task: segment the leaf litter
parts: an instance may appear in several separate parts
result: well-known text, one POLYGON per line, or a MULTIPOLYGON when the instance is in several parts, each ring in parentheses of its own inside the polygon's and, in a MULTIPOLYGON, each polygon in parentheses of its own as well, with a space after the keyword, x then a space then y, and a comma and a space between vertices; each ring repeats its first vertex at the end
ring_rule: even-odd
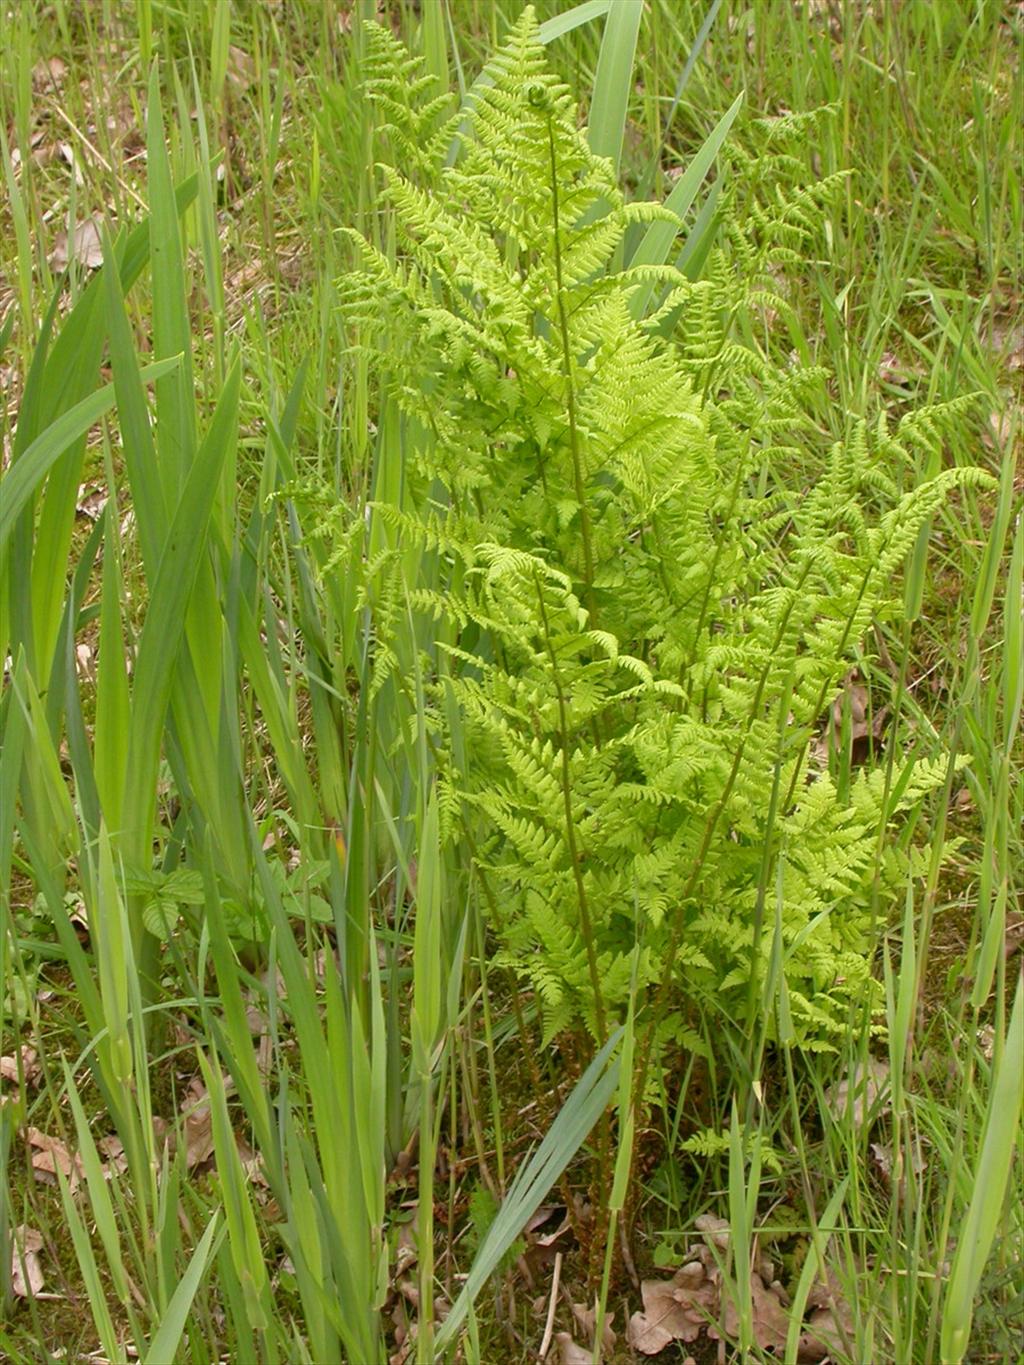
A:
POLYGON ((38 1231, 23 1224, 15 1229, 11 1243, 10 1285, 12 1294, 17 1298, 39 1297, 45 1281, 39 1254, 43 1247, 43 1237, 38 1231))
MULTIPOLYGON (((729 1222, 706 1214, 696 1220, 697 1230, 703 1234, 701 1242, 691 1245, 681 1266, 670 1279, 642 1281, 643 1311, 632 1314, 625 1337, 629 1345, 642 1355, 656 1356, 676 1343, 694 1343, 704 1332, 710 1341, 736 1339, 740 1320, 734 1287, 724 1281, 719 1255, 729 1247, 729 1222)), ((780 1354, 785 1349, 791 1318, 789 1298, 770 1258, 759 1252, 750 1273, 751 1311, 754 1340, 760 1350, 780 1354)), ((800 1338, 800 1360, 822 1361, 849 1330, 849 1311, 836 1280, 830 1275, 825 1283, 817 1282, 807 1300, 811 1315, 800 1338)))

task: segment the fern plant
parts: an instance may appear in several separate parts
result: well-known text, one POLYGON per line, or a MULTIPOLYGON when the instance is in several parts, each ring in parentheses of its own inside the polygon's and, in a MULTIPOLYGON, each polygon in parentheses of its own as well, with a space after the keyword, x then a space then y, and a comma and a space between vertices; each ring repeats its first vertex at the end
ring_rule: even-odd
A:
MULTIPOLYGON (((813 234, 829 184, 731 220, 700 281, 670 266, 618 267, 626 229, 676 218, 658 205, 625 203, 607 162, 590 152, 568 92, 548 70, 529 9, 496 57, 464 123, 439 123, 436 104, 417 111, 374 75, 397 147, 430 125, 411 177, 392 167, 381 172, 395 250, 388 255, 357 237, 358 265, 340 282, 346 315, 409 432, 405 501, 373 508, 391 534, 382 553, 344 556, 377 604, 380 677, 397 664, 387 634, 396 612, 414 613, 434 689, 434 723, 449 838, 469 828, 479 870, 489 884, 498 960, 535 990, 548 1038, 581 1024, 600 1041, 639 988, 658 1047, 687 1038, 690 1006, 703 1000, 742 1020, 775 960, 785 980, 785 1033, 807 1047, 830 1047, 854 1004, 873 999, 871 903, 907 875, 909 852, 889 841, 878 881, 879 833, 944 779, 945 763, 905 761, 892 784, 866 770, 842 793, 808 743, 873 622, 899 609, 892 586, 922 527, 954 484, 981 476, 949 470, 900 498, 890 468, 927 425, 918 414, 895 432, 857 428, 809 491, 788 486, 788 460, 812 424, 808 396, 821 393, 821 373, 777 365, 742 340, 765 297, 775 252, 783 258, 813 234), (444 571, 430 584, 409 574, 424 552, 444 571)), ((390 40, 369 45, 378 65, 394 60, 390 40)), ((402 66, 403 89, 417 90, 415 71, 402 66)))

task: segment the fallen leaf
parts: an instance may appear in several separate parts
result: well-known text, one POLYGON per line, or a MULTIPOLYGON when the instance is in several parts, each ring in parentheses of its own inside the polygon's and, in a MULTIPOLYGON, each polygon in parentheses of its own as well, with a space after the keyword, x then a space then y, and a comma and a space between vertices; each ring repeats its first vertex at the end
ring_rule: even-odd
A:
MULTIPOLYGON (((588 1307, 581 1303, 573 1303, 571 1307, 574 1318, 586 1338, 592 1345, 594 1341, 596 1318, 596 1306, 588 1307)), ((617 1338, 612 1325, 615 1316, 613 1312, 606 1314, 602 1328, 602 1341, 604 1351, 611 1352, 614 1348, 617 1338)))
POLYGON ((692 1342, 716 1315, 719 1303, 718 1284, 698 1259, 685 1265, 668 1281, 645 1280, 640 1287, 645 1311, 633 1314, 627 1329, 626 1338, 629 1345, 643 1354, 656 1355, 674 1341, 692 1342))
POLYGON ((83 1174, 81 1159, 76 1155, 73 1159, 62 1140, 51 1137, 34 1126, 26 1129, 26 1139, 30 1147, 35 1149, 30 1162, 37 1182, 55 1185, 57 1169, 67 1178, 71 1191, 76 1189, 83 1174))
POLYGON ((227 75, 232 84, 240 90, 245 90, 254 82, 256 71, 255 59, 241 48, 235 45, 231 45, 228 50, 227 75))
POLYGON ((844 716, 849 715, 851 747, 851 762, 855 765, 862 764, 869 756, 874 743, 880 739, 889 715, 889 706, 872 709, 869 690, 863 683, 856 680, 856 673, 851 673, 846 680, 842 691, 832 704, 831 746, 838 753, 843 740, 844 716))
POLYGON ((99 268, 102 264, 103 259, 99 224, 93 215, 76 224, 72 243, 69 249, 69 238, 66 230, 58 234, 51 257, 51 263, 56 270, 65 269, 72 257, 82 266, 89 270, 99 268))
POLYGON ((40 1067, 37 1061, 37 1050, 26 1044, 19 1049, 18 1054, 0 1056, 0 1078, 16 1084, 23 1078, 26 1085, 34 1084, 38 1080, 40 1073, 40 1067))
POLYGON ((591 1365, 593 1354, 592 1350, 583 1347, 576 1343, 568 1332, 557 1332, 554 1337, 560 1352, 561 1365, 591 1365))
POLYGON ((710 1214, 702 1214, 697 1217, 694 1224, 697 1230, 703 1234, 708 1242, 723 1251, 728 1249, 731 1234, 729 1221, 710 1214))
POLYGON ((853 1123, 860 1129, 868 1119, 872 1121, 889 1107, 887 1102, 889 1069, 889 1064, 870 1056, 863 1068, 859 1062, 854 1064, 849 1076, 833 1085, 826 1093, 827 1108, 836 1120, 842 1120, 852 1108, 853 1123))
MULTIPOLYGON (((763 1351, 783 1349, 786 1343, 789 1324, 789 1316, 782 1301, 782 1285, 766 1286, 758 1272, 750 1272, 754 1339, 763 1351)), ((739 1327, 739 1315, 733 1298, 727 1295, 724 1302, 723 1325, 725 1338, 736 1338, 739 1327)), ((713 1326, 709 1326, 708 1335, 713 1339, 718 1339, 723 1335, 713 1326)))
POLYGON ((43 1246, 43 1238, 39 1232, 23 1224, 15 1229, 11 1248, 11 1262, 10 1281, 12 1293, 18 1298, 36 1297, 41 1291, 44 1281, 39 1254, 43 1246))
POLYGON ((188 1094, 180 1109, 184 1117, 184 1135, 186 1147, 186 1162, 189 1169, 208 1160, 213 1153, 212 1117, 210 1100, 205 1087, 199 1077, 194 1077, 188 1087, 188 1094))
POLYGON ((1010 956, 1016 951, 1024 947, 1024 912, 1013 911, 1006 915, 1004 934, 1004 946, 1006 957, 1010 956))

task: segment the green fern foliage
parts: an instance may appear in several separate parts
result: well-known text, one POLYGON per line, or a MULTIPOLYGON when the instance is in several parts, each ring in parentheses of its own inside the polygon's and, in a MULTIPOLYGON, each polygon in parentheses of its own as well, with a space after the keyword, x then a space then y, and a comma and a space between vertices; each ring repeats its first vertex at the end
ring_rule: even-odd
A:
MULTIPOLYGON (((872 901, 892 893, 908 864, 879 833, 945 778, 945 763, 912 763, 892 785, 866 771, 842 792, 810 741, 875 621, 897 609, 892 587, 910 548, 952 485, 979 476, 949 471, 900 499, 893 470, 913 432, 859 429, 832 453, 820 482, 809 491, 789 486, 786 469, 809 427, 808 400, 824 383, 820 372, 776 365, 742 339, 770 284, 772 259, 799 249, 816 229, 826 184, 787 202, 761 194, 755 211, 731 220, 699 281, 669 266, 620 268, 629 227, 674 218, 658 205, 625 203, 607 162, 589 151, 568 92, 549 71, 528 10, 491 66, 449 157, 450 128, 430 140, 432 165, 383 172, 395 250, 390 256, 355 238, 358 265, 340 283, 346 317, 409 431, 406 503, 376 508, 399 550, 362 568, 391 587, 377 596, 420 621, 425 675, 435 678, 435 723, 450 837, 469 829, 480 875, 490 884, 498 960, 534 991, 549 1037, 581 1025, 598 1040, 620 1018, 635 987, 686 1037, 688 1009, 702 1001, 741 1021, 755 982, 767 980, 773 953, 784 966, 791 1029, 802 1045, 827 1048, 856 1006, 872 999, 872 901), (430 553, 443 569, 433 584, 404 577, 410 546, 430 553), (887 850, 878 886, 879 843, 887 850)), ((385 97, 396 145, 437 114, 385 97)), ((382 667, 390 666, 387 611, 377 624, 382 667)))

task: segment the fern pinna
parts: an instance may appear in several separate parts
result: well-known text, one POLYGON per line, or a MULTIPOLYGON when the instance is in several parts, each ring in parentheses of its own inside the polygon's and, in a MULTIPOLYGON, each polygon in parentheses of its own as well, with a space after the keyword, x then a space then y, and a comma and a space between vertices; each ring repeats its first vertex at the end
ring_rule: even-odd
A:
MULTIPOLYGON (((363 557, 369 597, 418 618, 435 687, 435 722, 449 830, 471 828, 480 872, 491 881, 499 961, 535 989, 549 1038, 581 1023, 598 1039, 622 1016, 635 983, 664 1002, 662 1042, 686 1030, 687 1004, 701 1000, 741 1017, 775 954, 786 979, 787 1031, 805 1046, 829 1046, 855 1002, 872 996, 870 909, 880 828, 944 778, 944 763, 911 763, 890 785, 866 771, 842 795, 808 742, 872 622, 892 608, 892 583, 921 528, 962 473, 945 473, 900 499, 884 471, 904 437, 859 429, 809 492, 788 489, 784 472, 820 374, 775 365, 736 338, 764 297, 774 224, 783 253, 813 229, 814 195, 749 214, 750 235, 732 221, 699 281, 672 266, 623 266, 626 240, 667 215, 659 205, 626 203, 606 161, 590 152, 569 93, 548 70, 529 10, 475 88, 463 122, 438 123, 435 106, 398 126, 415 71, 397 67, 396 44, 380 30, 371 46, 372 90, 400 147, 427 117, 432 164, 382 170, 393 252, 356 238, 358 266, 340 282, 345 311, 404 426, 406 500, 375 505, 377 524, 391 525, 390 554, 363 557), (409 575, 410 547, 430 550, 442 573, 429 582, 409 575), (461 743, 445 746, 456 716, 461 743)), ((894 847, 886 852, 882 891, 904 876, 907 855, 894 847)), ((389 667, 388 610, 379 613, 379 652, 389 667)))

